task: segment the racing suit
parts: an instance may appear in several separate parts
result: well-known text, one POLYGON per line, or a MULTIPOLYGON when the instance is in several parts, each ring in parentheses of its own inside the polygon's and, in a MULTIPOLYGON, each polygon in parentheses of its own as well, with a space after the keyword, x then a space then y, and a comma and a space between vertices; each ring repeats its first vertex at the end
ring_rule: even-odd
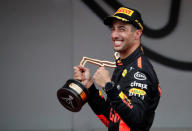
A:
POLYGON ((145 57, 141 46, 139 46, 131 55, 124 59, 115 61, 117 66, 114 71, 111 79, 114 83, 110 89, 106 91, 107 97, 106 99, 102 96, 101 91, 96 88, 94 84, 90 87, 89 92, 90 94, 88 99, 88 103, 94 112, 100 120, 104 123, 107 128, 108 126, 108 131, 149 131, 150 128, 154 119, 155 111, 159 102, 161 91, 159 82, 155 72, 151 64, 146 57, 145 57))

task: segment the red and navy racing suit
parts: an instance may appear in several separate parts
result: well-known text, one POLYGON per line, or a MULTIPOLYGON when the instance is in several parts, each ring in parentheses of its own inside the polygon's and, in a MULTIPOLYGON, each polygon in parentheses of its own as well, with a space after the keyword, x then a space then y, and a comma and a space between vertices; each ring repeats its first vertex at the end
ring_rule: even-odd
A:
POLYGON ((161 93, 159 82, 155 72, 151 64, 148 60, 144 55, 141 46, 134 51, 131 55, 124 59, 116 61, 117 66, 114 71, 112 76, 112 80, 115 84, 110 90, 106 91, 107 97, 106 99, 102 96, 100 91, 96 88, 94 84, 89 89, 90 94, 88 99, 88 103, 94 112, 103 123, 108 127, 108 131, 149 131, 154 119, 155 111, 159 102, 160 97, 161 93))

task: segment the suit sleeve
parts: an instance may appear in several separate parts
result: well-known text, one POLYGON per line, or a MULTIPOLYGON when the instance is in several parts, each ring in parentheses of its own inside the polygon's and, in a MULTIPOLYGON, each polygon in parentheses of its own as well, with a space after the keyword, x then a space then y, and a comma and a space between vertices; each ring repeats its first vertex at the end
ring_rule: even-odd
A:
MULTIPOLYGON (((131 127, 132 126, 142 125, 142 123, 146 122, 147 113, 148 114, 154 114, 153 112, 157 106, 159 98, 159 93, 157 89, 158 84, 154 84, 153 79, 146 73, 142 71, 136 70, 134 70, 127 75, 122 78, 118 84, 113 88, 110 91, 106 92, 112 107, 119 115, 126 124, 131 127)), ((148 117, 153 117, 154 116, 150 116, 148 117)))
POLYGON ((90 87, 89 92, 88 103, 91 108, 93 111, 106 127, 108 127, 109 121, 109 113, 110 109, 109 102, 105 100, 105 99, 102 95, 101 91, 97 89, 96 88, 94 84, 90 87))

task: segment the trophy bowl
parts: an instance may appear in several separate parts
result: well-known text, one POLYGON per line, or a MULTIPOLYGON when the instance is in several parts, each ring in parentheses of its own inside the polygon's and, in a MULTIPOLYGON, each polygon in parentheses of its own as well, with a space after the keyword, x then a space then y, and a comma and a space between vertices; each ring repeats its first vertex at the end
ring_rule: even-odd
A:
POLYGON ((57 97, 60 103, 67 109, 72 112, 76 112, 80 111, 82 106, 87 102, 88 95, 88 91, 84 85, 79 81, 73 79, 69 79, 64 86, 57 91, 57 97))

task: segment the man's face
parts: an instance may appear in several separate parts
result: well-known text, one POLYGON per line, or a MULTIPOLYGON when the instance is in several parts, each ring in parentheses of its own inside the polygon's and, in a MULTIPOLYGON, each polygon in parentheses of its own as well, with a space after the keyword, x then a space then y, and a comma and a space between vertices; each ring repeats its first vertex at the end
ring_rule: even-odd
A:
POLYGON ((134 32, 131 30, 132 26, 131 24, 128 24, 124 22, 118 21, 120 20, 115 20, 112 25, 111 30, 111 35, 114 51, 121 53, 127 52, 132 46, 134 43, 134 32))

